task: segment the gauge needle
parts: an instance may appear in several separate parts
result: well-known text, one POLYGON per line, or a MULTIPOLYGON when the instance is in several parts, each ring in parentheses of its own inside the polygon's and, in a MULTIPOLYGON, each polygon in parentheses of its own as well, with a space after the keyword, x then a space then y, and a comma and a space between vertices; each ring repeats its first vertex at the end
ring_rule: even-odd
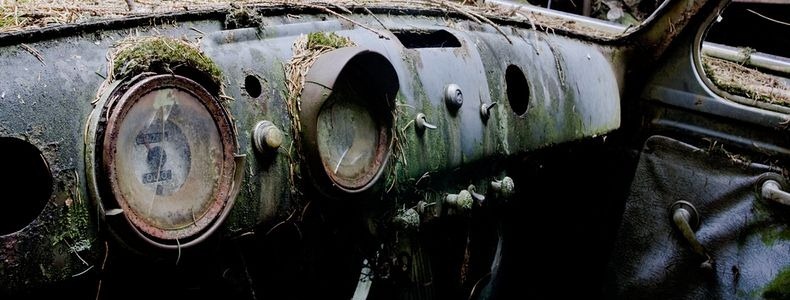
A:
POLYGON ((346 149, 341 156, 334 170, 334 174, 337 174, 339 167, 346 155, 350 149, 350 147, 346 149))
MULTIPOLYGON (((162 164, 164 155, 159 155, 159 161, 157 165, 156 177, 157 189, 158 190, 159 183, 161 174, 162 164)), ((166 138, 164 132, 165 128, 165 118, 167 117, 165 114, 164 107, 160 107, 162 112, 161 131, 161 142, 164 143, 166 138)), ((153 208, 157 194, 158 193, 154 192, 151 199, 149 206, 148 213, 149 215, 153 208)))

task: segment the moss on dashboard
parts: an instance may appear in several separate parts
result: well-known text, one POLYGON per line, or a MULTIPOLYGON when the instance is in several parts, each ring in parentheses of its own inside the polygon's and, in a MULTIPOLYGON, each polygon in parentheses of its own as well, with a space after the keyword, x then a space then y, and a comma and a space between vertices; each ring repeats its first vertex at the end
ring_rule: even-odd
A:
POLYGON ((122 78, 149 71, 168 73, 177 68, 187 67, 204 73, 210 76, 215 83, 219 86, 221 82, 222 72, 219 66, 201 52, 197 47, 184 41, 166 37, 145 37, 143 38, 130 38, 121 42, 119 47, 113 57, 112 73, 114 78, 122 78))
POLYGON ((766 299, 790 299, 790 267, 785 267, 765 288, 762 295, 766 299))

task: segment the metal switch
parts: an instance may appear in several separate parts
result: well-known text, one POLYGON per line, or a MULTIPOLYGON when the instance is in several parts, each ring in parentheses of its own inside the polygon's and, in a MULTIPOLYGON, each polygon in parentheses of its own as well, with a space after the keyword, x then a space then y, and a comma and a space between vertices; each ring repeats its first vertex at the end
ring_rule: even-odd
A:
POLYGON ((462 210, 469 210, 472 208, 473 200, 473 196, 469 191, 465 190, 461 190, 458 194, 449 194, 445 197, 445 201, 452 206, 457 209, 462 210))
POLYGON ((415 119, 416 128, 421 131, 423 131, 426 129, 435 129, 438 127, 437 126, 427 122, 426 117, 426 115, 422 113, 418 113, 415 119))
POLYGON ((493 102, 489 104, 487 104, 485 103, 481 105, 480 114, 481 114, 481 118, 485 121, 489 119, 490 115, 490 110, 497 105, 497 102, 493 102))
POLYGON ((706 252, 704 248, 697 238, 696 238, 694 230, 699 226, 699 215, 695 207, 690 203, 686 201, 677 201, 670 206, 670 212, 672 215, 672 221, 675 228, 680 232, 691 247, 693 252, 706 260, 700 265, 704 268, 711 268, 711 257, 706 252))
POLYGON ((515 192, 515 188, 513 180, 510 177, 506 176, 504 178, 498 181, 492 181, 491 186, 492 190, 500 197, 504 198, 508 198, 512 196, 515 192))

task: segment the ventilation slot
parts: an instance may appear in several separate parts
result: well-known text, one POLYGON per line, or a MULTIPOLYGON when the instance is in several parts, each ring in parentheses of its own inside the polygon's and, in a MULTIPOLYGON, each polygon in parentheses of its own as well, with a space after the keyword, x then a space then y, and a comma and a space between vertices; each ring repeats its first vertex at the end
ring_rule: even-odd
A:
POLYGON ((392 31, 397 38, 405 47, 410 49, 417 48, 454 48, 461 47, 459 40, 454 35, 447 31, 443 30, 394 30, 392 31))

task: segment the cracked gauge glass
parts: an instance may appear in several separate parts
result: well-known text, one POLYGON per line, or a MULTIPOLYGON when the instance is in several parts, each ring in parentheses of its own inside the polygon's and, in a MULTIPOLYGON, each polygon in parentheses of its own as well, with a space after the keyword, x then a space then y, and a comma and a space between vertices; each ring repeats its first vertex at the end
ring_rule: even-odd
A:
POLYGON ((335 91, 332 95, 324 104, 317 118, 317 130, 318 148, 325 171, 337 184, 350 189, 359 188, 370 182, 377 172, 382 163, 377 152, 380 150, 381 136, 381 126, 376 120, 366 102, 347 85, 335 91))
POLYGON ((163 86, 143 90, 129 96, 114 126, 108 127, 109 147, 114 150, 104 161, 111 171, 110 179, 114 193, 121 207, 135 226, 149 234, 162 239, 179 239, 198 231, 214 218, 221 205, 218 201, 224 162, 223 141, 214 117, 201 100, 187 89, 163 86))

